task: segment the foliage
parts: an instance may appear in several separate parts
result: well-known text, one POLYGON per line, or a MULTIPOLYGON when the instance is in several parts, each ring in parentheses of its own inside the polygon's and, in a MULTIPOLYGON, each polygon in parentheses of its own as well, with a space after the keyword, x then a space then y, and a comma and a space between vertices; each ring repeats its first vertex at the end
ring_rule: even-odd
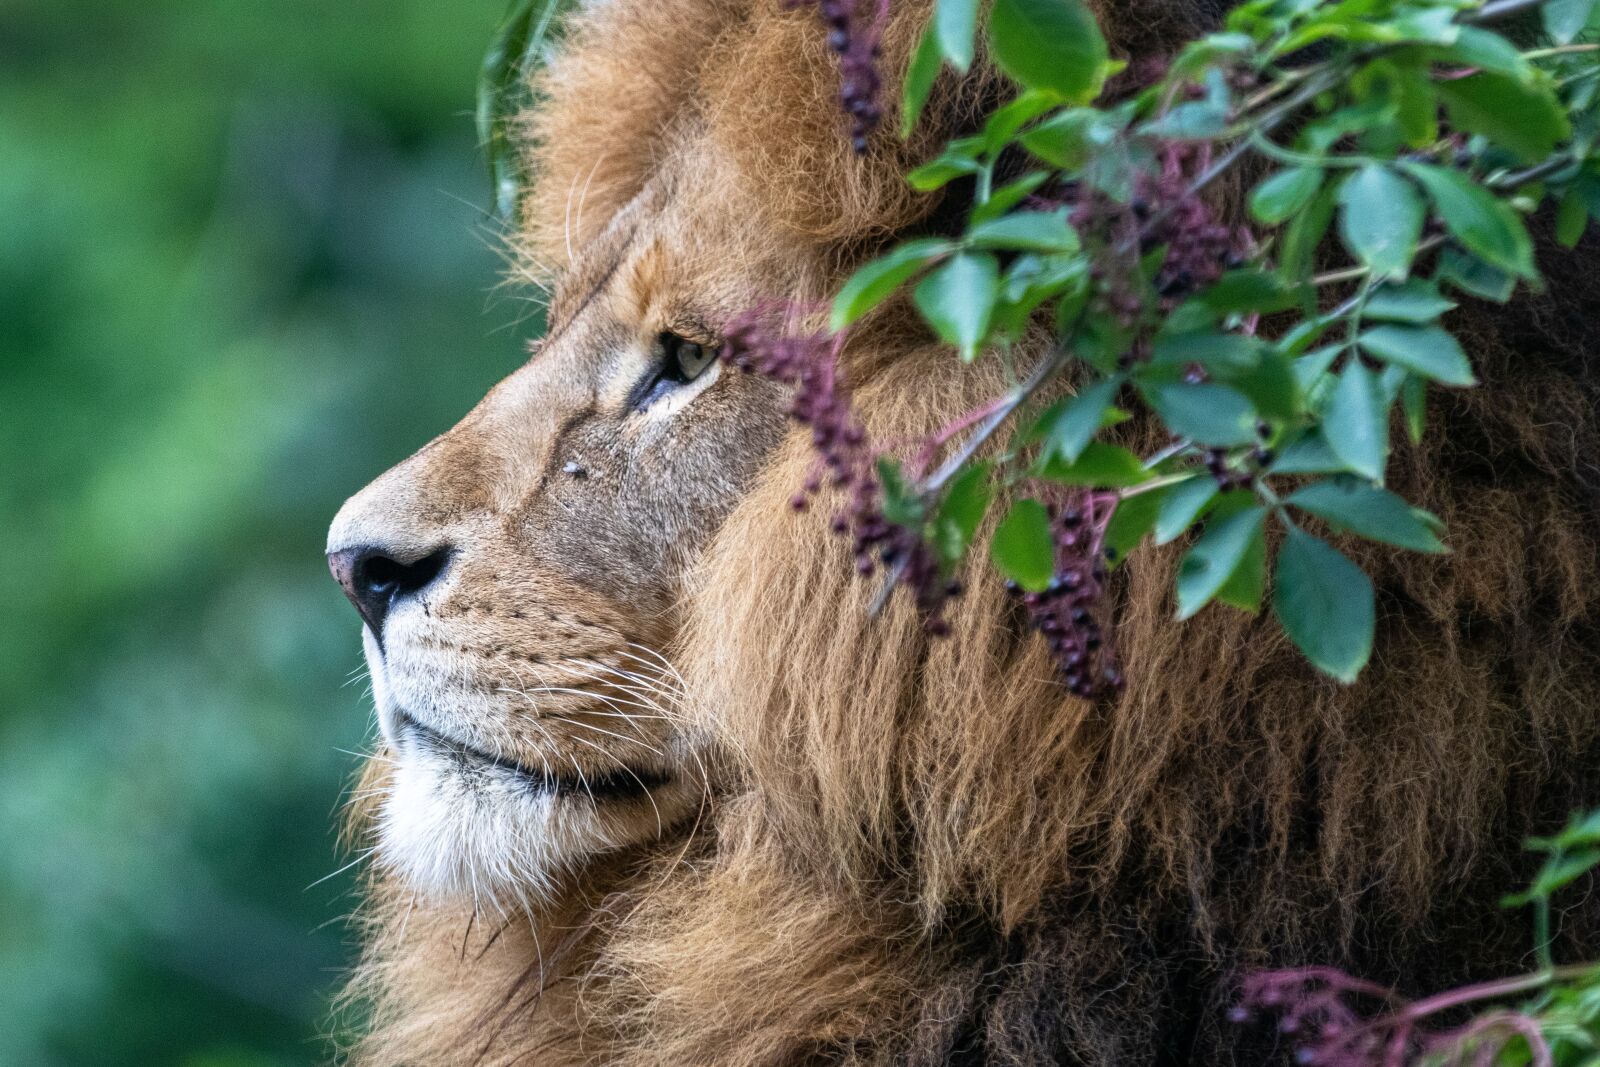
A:
MULTIPOLYGON (((1080 0, 994 0, 987 23, 989 54, 1020 92, 907 179, 917 190, 970 186, 971 210, 960 238, 912 241, 863 266, 839 291, 829 325, 842 332, 905 289, 929 327, 964 359, 1014 360, 1031 322, 1052 322, 1056 341, 937 463, 899 470, 900 513, 916 516, 921 539, 932 540, 959 481, 989 438, 1011 434, 982 477, 1018 489, 1025 498, 1000 525, 992 560, 1030 596, 1075 569, 1092 546, 1099 575, 1145 538, 1187 541, 1176 588, 1180 619, 1215 601, 1255 613, 1267 598, 1282 629, 1320 671, 1349 683, 1370 658, 1375 615, 1373 583, 1325 534, 1346 533, 1416 552, 1446 552, 1440 521, 1384 487, 1396 412, 1413 440, 1426 432, 1427 390, 1473 386, 1471 357, 1445 323, 1461 297, 1509 300, 1518 287, 1540 285, 1525 217, 1554 204, 1562 242, 1574 244, 1600 206, 1599 46, 1577 41, 1597 24, 1595 3, 1524 0, 1248 0, 1141 86, 1114 60, 1080 0), (1143 456, 1101 437, 1134 406, 1150 412, 1171 441, 1143 456), (1247 225, 1223 220, 1207 196, 1221 177, 1252 172, 1247 225), (1057 517, 1109 493, 1091 532, 1068 545, 1036 509, 1057 517), (1525 48, 1501 31, 1538 7, 1548 42, 1525 48), (1065 378, 1078 382, 1074 398, 1043 406, 1065 378)), ((941 0, 905 86, 904 113, 919 113, 940 62, 965 70, 973 60, 977 0, 941 0)), ((1072 627, 1053 634, 1074 688, 1087 694, 1116 688, 1113 661, 1071 663, 1072 627)), ((1090 604, 1077 613, 1101 626, 1090 604)))
POLYGON ((473 64, 503 0, 312 3, 307 0, 218 0, 201 11, 180 0, 93 0, 65 5, 21 3, 0 10, 0 143, 0 526, 8 551, 0 626, 0 1064, 48 1066, 262 1067, 324 1061, 327 1000, 354 948, 340 920, 353 908, 349 873, 315 884, 343 865, 331 822, 372 721, 362 680, 359 626, 320 558, 329 519, 345 497, 462 413, 522 355, 508 323, 529 307, 489 297, 498 261, 484 232, 470 118, 473 64))
POLYGON ((1558 965, 1551 956, 1551 897, 1600 865, 1600 812, 1575 816, 1557 836, 1527 843, 1547 858, 1528 889, 1505 899, 1505 907, 1531 907, 1534 915, 1534 952, 1540 968, 1526 975, 1481 982, 1410 1001, 1391 990, 1331 968, 1299 968, 1253 974, 1244 983, 1241 1002, 1229 1015, 1235 1023, 1247 1023, 1263 1012, 1275 1016, 1278 1028, 1298 1046, 1297 1062, 1325 1067, 1400 1067, 1404 1064, 1497 1067, 1579 1067, 1600 1062, 1600 962, 1558 965), (1438 1019, 1470 1009, 1467 1021, 1441 1027, 1438 1019))

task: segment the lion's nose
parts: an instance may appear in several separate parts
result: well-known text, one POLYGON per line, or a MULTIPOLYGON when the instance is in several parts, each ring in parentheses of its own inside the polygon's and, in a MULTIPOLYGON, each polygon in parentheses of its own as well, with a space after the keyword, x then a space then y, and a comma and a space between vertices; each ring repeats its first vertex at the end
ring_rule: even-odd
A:
POLYGON ((451 551, 448 547, 440 548, 407 562, 388 550, 377 546, 359 546, 328 553, 330 571, 375 636, 381 637, 383 622, 388 612, 399 602, 420 592, 441 575, 450 559, 451 551))

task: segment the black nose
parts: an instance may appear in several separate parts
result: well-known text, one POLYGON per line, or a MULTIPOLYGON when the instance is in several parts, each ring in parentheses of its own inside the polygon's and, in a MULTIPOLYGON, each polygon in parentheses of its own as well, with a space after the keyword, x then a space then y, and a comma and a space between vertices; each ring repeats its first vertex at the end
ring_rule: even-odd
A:
POLYGON ((374 546, 359 546, 327 554, 329 566, 334 577, 375 635, 381 637, 383 621, 391 608, 403 599, 422 590, 443 572, 450 556, 449 548, 440 548, 410 562, 404 562, 386 549, 374 546))

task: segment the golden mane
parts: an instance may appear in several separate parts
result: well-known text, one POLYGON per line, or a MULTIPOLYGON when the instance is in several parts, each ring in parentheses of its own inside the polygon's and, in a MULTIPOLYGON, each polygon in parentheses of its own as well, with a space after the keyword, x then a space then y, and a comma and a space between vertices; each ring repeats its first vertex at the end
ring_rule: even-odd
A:
MULTIPOLYGON (((486 931, 380 888, 372 963, 362 979, 381 1016, 362 1057, 376 1063, 684 1064, 1225 1062, 1272 1050, 1272 1037, 1227 1028, 1219 1012, 1238 968, 1307 962, 1337 963, 1416 990, 1514 965, 1528 944, 1518 919, 1493 903, 1525 873, 1517 842, 1600 798, 1600 374, 1593 365, 1600 273, 1578 256, 1549 253, 1550 294, 1454 313, 1484 386, 1431 397, 1427 442, 1396 454, 1390 484, 1447 521, 1452 555, 1417 557, 1341 540, 1379 586, 1377 651, 1358 683, 1343 687, 1311 671, 1270 621, 1215 607, 1174 623, 1173 577, 1180 546, 1142 550, 1116 573, 1116 636, 1129 684, 1115 704, 1095 706, 1067 695, 992 568, 975 559, 949 615, 953 637, 930 640, 902 596, 869 619, 876 583, 855 578, 847 541, 828 532, 826 505, 797 515, 785 504, 812 464, 808 441, 796 431, 720 532, 694 577, 677 662, 697 725, 720 752, 723 794, 692 834, 588 877, 561 914, 486 931), (381 1008, 397 987, 429 1010, 401 1019, 381 1008)), ((537 180, 522 223, 525 273, 547 274, 688 145, 713 145, 730 183, 762 192, 749 224, 807 238, 833 278, 934 216, 937 201, 911 195, 898 176, 948 135, 970 128, 996 88, 983 76, 940 84, 925 132, 905 146, 882 130, 865 159, 851 155, 834 99, 836 80, 813 15, 766 0, 608 0, 577 20, 525 126, 537 180)), ((1004 387, 998 367, 962 368, 893 308, 853 340, 844 357, 861 412, 882 441, 924 434, 1004 387)), ((1113 42, 1156 53, 1216 14, 1200 3, 1102 5, 1113 42)), ((898 2, 886 36, 886 70, 899 73, 928 7, 898 2)), ((1565 923, 1574 950, 1600 951, 1600 925, 1590 906, 1565 923)), ((1147 445, 1150 429, 1134 421, 1124 432, 1147 445)))

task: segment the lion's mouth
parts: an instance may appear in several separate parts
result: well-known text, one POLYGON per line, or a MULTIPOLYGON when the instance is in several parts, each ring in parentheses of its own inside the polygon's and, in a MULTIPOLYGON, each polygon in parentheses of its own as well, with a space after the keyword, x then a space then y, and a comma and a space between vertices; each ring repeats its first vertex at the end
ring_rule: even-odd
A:
POLYGON ((440 733, 402 711, 397 714, 397 735, 423 749, 457 762, 463 771, 480 773, 487 768, 497 769, 513 776, 534 795, 586 797, 594 801, 638 798, 664 786, 672 779, 664 772, 620 765, 614 769, 588 774, 557 774, 547 769, 530 767, 512 758, 487 752, 440 733))

